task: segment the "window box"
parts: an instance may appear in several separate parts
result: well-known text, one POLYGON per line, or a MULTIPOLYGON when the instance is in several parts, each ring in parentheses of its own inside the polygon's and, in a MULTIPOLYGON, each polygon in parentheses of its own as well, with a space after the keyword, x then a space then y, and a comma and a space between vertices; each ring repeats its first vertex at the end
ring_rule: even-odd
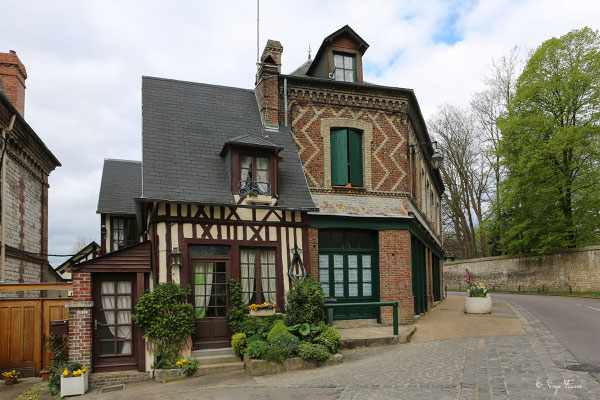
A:
POLYGON ((86 393, 88 389, 88 381, 89 373, 87 370, 85 373, 79 376, 71 377, 66 377, 61 376, 61 397, 77 395, 82 395, 86 393))
POLYGON ((246 198, 246 202, 250 204, 265 205, 270 205, 272 201, 272 197, 268 195, 264 195, 258 194, 259 195, 249 194, 246 198))
POLYGON ((271 316, 275 314, 275 310, 274 308, 272 309, 250 310, 250 314, 251 316, 262 317, 267 317, 271 316))

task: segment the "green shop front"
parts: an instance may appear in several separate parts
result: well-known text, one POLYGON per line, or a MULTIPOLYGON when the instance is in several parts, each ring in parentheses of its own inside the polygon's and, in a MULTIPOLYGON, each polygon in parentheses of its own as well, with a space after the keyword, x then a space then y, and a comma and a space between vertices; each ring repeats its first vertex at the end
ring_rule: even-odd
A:
MULTIPOLYGON (((441 277, 440 262, 442 250, 432 236, 413 218, 389 218, 341 217, 326 215, 309 215, 309 227, 318 229, 318 274, 314 271, 323 288, 326 298, 337 303, 360 303, 384 301, 403 301, 397 296, 393 295, 394 287, 398 282, 392 280, 399 275, 411 280, 412 310, 408 311, 417 315, 426 312, 430 303, 441 300, 441 277), (406 243, 396 245, 396 249, 386 246, 385 250, 381 249, 379 237, 381 231, 403 231, 409 239, 406 243), (390 261, 379 251, 407 254, 408 249, 411 255, 404 264, 390 265, 390 261), (394 269, 405 270, 406 274, 390 273, 394 269), (428 284, 431 289, 428 298, 428 284), (431 268, 428 273, 428 262, 431 268)), ((348 307, 334 309, 334 320, 375 319, 381 323, 380 307, 348 307)))

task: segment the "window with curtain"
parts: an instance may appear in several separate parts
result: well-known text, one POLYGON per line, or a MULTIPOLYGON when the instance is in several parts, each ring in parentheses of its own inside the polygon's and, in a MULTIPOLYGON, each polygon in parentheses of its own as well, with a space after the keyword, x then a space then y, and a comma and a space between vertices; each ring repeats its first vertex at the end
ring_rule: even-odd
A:
POLYGON ((241 249, 240 254, 240 275, 244 304, 259 304, 264 302, 268 302, 273 304, 277 304, 277 289, 276 266, 275 257, 276 253, 274 249, 241 249))
POLYGON ((337 53, 333 53, 333 65, 334 79, 338 81, 356 82, 356 59, 354 55, 349 54, 337 53))
POLYGON ((227 271, 225 262, 208 262, 196 261, 193 263, 194 273, 194 295, 195 317, 198 319, 209 317, 225 317, 227 312, 227 271))
POLYGON ((260 157, 249 155, 240 155, 240 187, 248 187, 253 190, 257 191, 261 194, 271 194, 271 188, 269 180, 269 172, 268 167, 269 161, 269 157, 260 157))
POLYGON ((345 129, 331 129, 331 167, 332 185, 337 186, 342 186, 363 187, 363 170, 362 147, 362 133, 356 130, 343 128, 345 129))
POLYGON ((139 239, 137 231, 137 223, 135 218, 113 217, 111 220, 111 252, 138 243, 139 239))
POLYGON ((130 355, 132 352, 132 324, 131 320, 132 304, 132 281, 121 281, 101 281, 101 303, 98 324, 98 328, 100 331, 100 355, 130 355))

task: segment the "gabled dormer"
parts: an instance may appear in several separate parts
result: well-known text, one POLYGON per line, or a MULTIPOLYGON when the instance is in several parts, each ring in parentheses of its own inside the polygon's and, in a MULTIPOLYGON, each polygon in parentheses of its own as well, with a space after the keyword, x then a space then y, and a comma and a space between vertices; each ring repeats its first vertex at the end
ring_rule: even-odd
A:
POLYGON ((224 157, 228 176, 230 176, 231 190, 237 201, 242 204, 276 204, 278 196, 278 165, 279 153, 283 148, 263 138, 250 134, 244 134, 227 140, 221 152, 221 156, 224 157))
POLYGON ((353 82, 363 82, 362 63, 362 57, 369 46, 354 30, 346 25, 324 39, 312 63, 306 72, 307 75, 319 78, 326 78, 340 81, 353 82))

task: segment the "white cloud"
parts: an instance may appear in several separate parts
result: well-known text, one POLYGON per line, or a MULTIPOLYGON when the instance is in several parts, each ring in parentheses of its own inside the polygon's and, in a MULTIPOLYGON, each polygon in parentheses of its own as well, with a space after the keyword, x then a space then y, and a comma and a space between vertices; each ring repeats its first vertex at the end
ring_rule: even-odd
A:
MULTIPOLYGON (((48 1, 8 2, 2 6, 3 23, 0 27, 1 51, 16 50, 27 69, 26 119, 64 165, 50 175, 50 251, 55 253, 69 251, 78 236, 98 238, 100 221, 95 213, 103 158, 141 159, 141 75, 147 75, 250 88, 254 81, 256 52, 256 2, 244 0, 222 2, 204 1, 181 1, 169 3, 162 1, 48 1)), ((581 0, 561 1, 557 0, 423 1, 316 1, 293 2, 262 0, 260 31, 261 51, 267 39, 280 40, 284 47, 283 72, 291 72, 305 61, 309 43, 315 54, 324 37, 347 23, 371 45, 365 56, 365 80, 387 85, 414 89, 426 119, 442 103, 467 104, 472 93, 482 87, 481 79, 491 58, 507 54, 514 45, 534 49, 547 39, 587 25, 597 30, 600 2, 581 0), (461 40, 451 45, 439 40, 448 29, 455 29, 461 40)))

